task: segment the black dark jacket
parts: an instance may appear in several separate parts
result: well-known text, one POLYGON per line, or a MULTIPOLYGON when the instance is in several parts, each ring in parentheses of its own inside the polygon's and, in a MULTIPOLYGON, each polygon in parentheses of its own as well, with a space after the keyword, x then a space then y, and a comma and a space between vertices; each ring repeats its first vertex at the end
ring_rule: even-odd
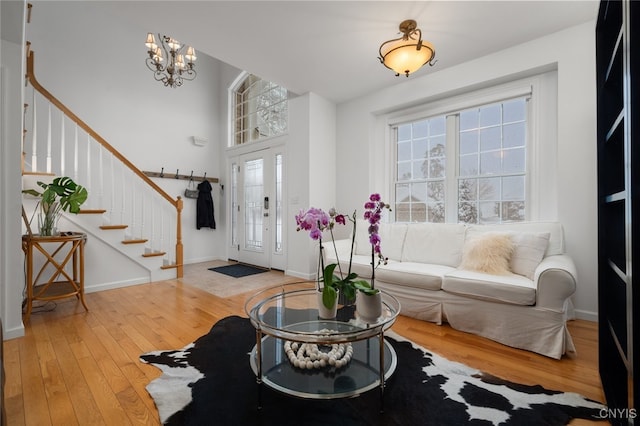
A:
POLYGON ((216 229, 216 225, 214 215, 214 206, 211 192, 212 188, 211 184, 206 180, 197 185, 198 192, 199 190, 197 201, 197 216, 196 223, 197 229, 204 227, 208 227, 212 229, 216 229))

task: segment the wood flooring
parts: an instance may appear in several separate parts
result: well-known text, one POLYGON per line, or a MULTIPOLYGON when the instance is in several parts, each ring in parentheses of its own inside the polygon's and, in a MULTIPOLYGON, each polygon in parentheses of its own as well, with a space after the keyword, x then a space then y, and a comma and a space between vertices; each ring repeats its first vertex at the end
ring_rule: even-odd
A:
MULTIPOLYGON (((43 306, 34 313, 26 325, 25 336, 4 342, 4 360, 6 373, 5 404, 9 425, 158 425, 159 421, 156 409, 144 386, 161 374, 159 370, 138 360, 139 355, 152 350, 181 348, 207 332, 216 321, 230 315, 246 316, 243 305, 250 292, 224 298, 218 297, 179 280, 170 280, 87 294, 88 313, 75 298, 43 306)), ((573 321, 568 325, 578 351, 577 357, 555 360, 529 352, 515 349, 472 335, 456 331, 446 325, 441 326, 400 316, 393 327, 396 332, 448 358, 506 379, 528 384, 539 384, 551 389, 576 392, 598 401, 604 401, 598 370, 597 349, 597 324, 580 320, 573 321)), ((274 271, 253 276, 253 280, 290 281, 291 277, 274 271)), ((571 424, 593 424, 585 421, 575 421, 571 424)))

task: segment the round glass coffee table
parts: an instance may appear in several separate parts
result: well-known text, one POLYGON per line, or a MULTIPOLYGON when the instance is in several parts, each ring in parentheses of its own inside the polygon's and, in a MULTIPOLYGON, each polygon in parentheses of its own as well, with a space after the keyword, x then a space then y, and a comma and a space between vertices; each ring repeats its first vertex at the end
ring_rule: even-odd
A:
POLYGON ((250 355, 250 362, 258 384, 258 401, 261 405, 262 384, 286 394, 304 398, 324 399, 343 398, 359 395, 376 387, 380 389, 381 411, 383 407, 384 383, 395 371, 397 360, 395 350, 384 338, 384 332, 392 326, 400 310, 400 304, 394 296, 382 291, 382 315, 373 319, 360 318, 354 306, 340 306, 336 318, 324 320, 318 316, 318 296, 314 283, 294 283, 269 288, 253 295, 245 302, 245 310, 256 330, 256 343, 250 355), (293 342, 319 345, 320 351, 327 351, 334 345, 350 345, 354 351, 347 365, 338 367, 328 364, 324 367, 306 368, 296 367, 287 356, 286 350, 293 342))

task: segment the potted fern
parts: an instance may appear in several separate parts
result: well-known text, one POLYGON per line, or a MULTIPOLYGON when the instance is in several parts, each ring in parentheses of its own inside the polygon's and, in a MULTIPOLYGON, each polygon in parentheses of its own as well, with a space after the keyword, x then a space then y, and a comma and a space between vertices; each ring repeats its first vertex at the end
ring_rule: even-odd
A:
POLYGON ((39 181, 37 183, 43 190, 42 192, 32 189, 23 190, 22 192, 40 198, 36 210, 38 213, 38 227, 40 236, 51 236, 57 234, 56 226, 62 211, 65 211, 76 214, 80 211, 80 207, 86 200, 88 196, 87 190, 83 186, 76 184, 70 177, 57 177, 50 183, 46 183, 39 181))

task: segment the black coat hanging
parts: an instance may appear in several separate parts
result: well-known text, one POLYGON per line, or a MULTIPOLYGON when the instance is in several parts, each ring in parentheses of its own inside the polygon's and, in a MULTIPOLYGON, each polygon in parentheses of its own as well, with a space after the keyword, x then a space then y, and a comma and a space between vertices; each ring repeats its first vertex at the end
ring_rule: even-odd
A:
POLYGON ((204 180, 197 186, 198 190, 197 207, 197 214, 196 223, 197 229, 204 227, 208 227, 212 229, 216 229, 216 225, 214 215, 214 206, 211 192, 212 187, 208 180, 204 180))

